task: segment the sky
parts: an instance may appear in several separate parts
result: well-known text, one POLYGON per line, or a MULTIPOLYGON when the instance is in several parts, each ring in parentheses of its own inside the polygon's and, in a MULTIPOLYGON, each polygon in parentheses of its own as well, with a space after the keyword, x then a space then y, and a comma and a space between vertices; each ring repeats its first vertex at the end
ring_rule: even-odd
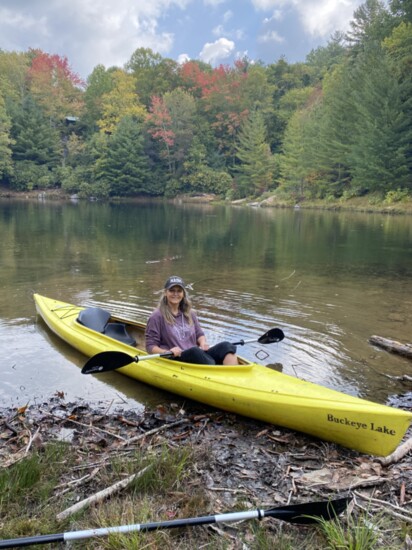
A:
POLYGON ((216 66, 220 64, 232 64, 237 58, 246 56, 252 60, 260 60, 266 64, 274 63, 282 56, 290 63, 303 61, 312 49, 326 45, 334 31, 346 31, 354 12, 365 0, 0 0, 0 49, 7 51, 26 51, 30 48, 39 48, 48 53, 67 57, 73 71, 86 80, 96 65, 123 67, 137 48, 144 47, 180 62, 191 59, 198 59, 216 66))

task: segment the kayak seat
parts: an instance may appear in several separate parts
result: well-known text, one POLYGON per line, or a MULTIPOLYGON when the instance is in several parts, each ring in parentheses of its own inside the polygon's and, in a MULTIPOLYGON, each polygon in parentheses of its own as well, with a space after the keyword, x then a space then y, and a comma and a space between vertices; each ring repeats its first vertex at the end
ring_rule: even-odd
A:
POLYGON ((106 326, 111 316, 110 312, 98 307, 92 307, 82 310, 79 314, 77 320, 79 323, 99 333, 103 333, 106 326))
POLYGON ((126 329, 126 326, 122 323, 108 323, 105 328, 106 329, 102 332, 106 335, 117 340, 129 345, 135 346, 136 342, 134 338, 129 335, 126 329))
POLYGON ((110 312, 98 307, 93 307, 82 310, 79 314, 77 320, 79 323, 95 331, 106 335, 126 344, 136 346, 136 341, 127 333, 126 326, 122 323, 109 323, 111 315, 110 312))

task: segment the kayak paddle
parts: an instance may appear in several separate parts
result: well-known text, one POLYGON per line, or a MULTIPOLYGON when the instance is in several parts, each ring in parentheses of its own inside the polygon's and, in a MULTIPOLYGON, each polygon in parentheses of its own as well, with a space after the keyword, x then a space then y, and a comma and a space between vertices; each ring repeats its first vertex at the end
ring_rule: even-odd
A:
POLYGON ((351 498, 341 498, 334 500, 291 505, 264 510, 259 509, 241 512, 228 513, 190 518, 138 524, 74 531, 64 533, 25 537, 14 539, 0 540, 0 548, 11 548, 39 544, 73 541, 90 538, 107 536, 111 534, 126 534, 132 532, 146 532, 163 529, 187 527, 225 522, 230 522, 254 519, 262 519, 266 517, 272 517, 286 522, 300 524, 314 524, 320 519, 328 521, 334 519, 346 509, 351 498))
MULTIPOLYGON (((106 372, 118 369, 134 362, 137 363, 141 361, 162 357, 171 357, 174 355, 170 352, 158 354, 135 356, 134 357, 124 352, 112 351, 97 353, 90 359, 87 362, 82 369, 82 374, 89 374, 106 372)), ((243 345, 254 342, 258 342, 262 344, 269 344, 279 342, 284 339, 284 334, 282 330, 278 328, 272 328, 257 339, 245 340, 241 340, 232 344, 235 345, 243 345)))

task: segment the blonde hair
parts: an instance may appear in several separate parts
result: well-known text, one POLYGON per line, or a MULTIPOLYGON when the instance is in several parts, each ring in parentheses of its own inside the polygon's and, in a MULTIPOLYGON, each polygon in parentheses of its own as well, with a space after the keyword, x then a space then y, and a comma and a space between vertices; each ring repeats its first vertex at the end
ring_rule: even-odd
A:
MULTIPOLYGON (((158 307, 167 323, 174 325, 175 323, 175 318, 172 313, 168 305, 166 290, 164 290, 163 294, 160 299, 158 307)), ((187 320, 190 326, 194 323, 191 314, 192 310, 192 305, 190 300, 187 294, 185 289, 183 289, 183 297, 179 304, 179 309, 187 320)))

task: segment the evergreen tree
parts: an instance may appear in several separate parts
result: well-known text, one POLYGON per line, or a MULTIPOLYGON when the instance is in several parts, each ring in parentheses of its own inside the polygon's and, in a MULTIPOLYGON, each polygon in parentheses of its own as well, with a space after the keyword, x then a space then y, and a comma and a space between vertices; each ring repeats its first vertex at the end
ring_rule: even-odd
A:
POLYGON ((412 0, 390 0, 389 4, 391 11, 394 15, 402 20, 402 21, 412 23, 412 0))
POLYGON ((98 169, 98 179, 108 184, 111 196, 122 196, 148 194, 156 194, 160 190, 150 181, 150 177, 147 158, 144 153, 144 142, 142 132, 141 124, 131 117, 124 117, 118 125, 116 130, 108 139, 108 146, 105 154, 98 169))
POLYGON ((49 121, 45 116, 40 106, 39 106, 29 94, 23 101, 21 105, 15 105, 12 114, 13 123, 11 133, 14 143, 12 146, 13 156, 13 160, 18 161, 27 160, 39 165, 46 165, 49 167, 54 167, 58 165, 61 154, 61 145, 58 132, 51 126, 49 121))
POLYGON ((13 142, 10 136, 11 122, 10 117, 7 115, 3 98, 0 93, 0 182, 7 175, 11 174, 12 170, 12 159, 11 161, 12 153, 11 146, 13 142))
POLYGON ((351 30, 347 33, 346 38, 351 47, 351 53, 354 58, 361 53, 367 44, 372 42, 379 43, 391 33, 392 22, 389 14, 383 2, 379 0, 366 0, 354 13, 353 19, 350 23, 351 30))
POLYGON ((266 140, 266 129, 264 123, 263 116, 260 111, 252 111, 249 116, 243 123, 237 139, 236 152, 236 156, 240 164, 235 167, 236 181, 239 190, 239 194, 243 197, 252 194, 256 196, 273 187, 275 168, 274 158, 270 151, 270 148, 266 140))
POLYGON ((352 149, 350 156, 351 171, 353 178, 352 186, 362 192, 375 191, 385 192, 406 186, 409 179, 409 172, 404 139, 405 122, 400 85, 398 81, 394 76, 390 62, 384 50, 379 46, 374 45, 368 48, 359 60, 356 67, 355 81, 357 85, 353 93, 353 102, 357 115, 356 123, 354 128, 356 141, 352 149))

